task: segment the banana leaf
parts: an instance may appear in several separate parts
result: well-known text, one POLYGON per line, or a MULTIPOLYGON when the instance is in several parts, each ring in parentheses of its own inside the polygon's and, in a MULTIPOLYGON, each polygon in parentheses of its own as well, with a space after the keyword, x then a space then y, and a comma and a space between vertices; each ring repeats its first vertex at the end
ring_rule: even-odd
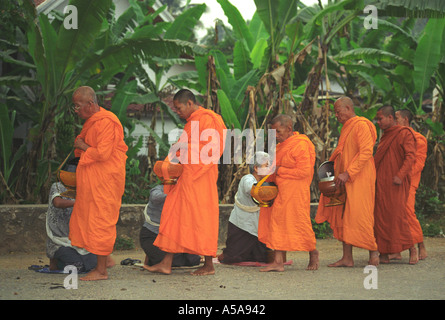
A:
POLYGON ((178 39, 187 41, 191 40, 194 34, 193 30, 195 26, 204 12, 206 8, 206 4, 201 4, 184 11, 180 16, 176 17, 172 25, 169 27, 164 36, 164 39, 178 39))
POLYGON ((228 0, 216 0, 221 6, 224 12, 228 19, 228 21, 231 25, 235 36, 238 40, 245 41, 250 51, 253 49, 255 43, 248 27, 244 19, 236 7, 231 4, 228 0))
POLYGON ((220 104, 222 117, 228 129, 233 129, 231 128, 240 129, 241 131, 241 126, 234 111, 233 111, 231 103, 229 99, 223 90, 218 90, 217 93, 218 100, 220 104))
POLYGON ((436 70, 438 69, 438 65, 442 58, 441 50, 441 46, 445 32, 445 19, 430 19, 425 27, 423 34, 419 40, 414 59, 414 69, 413 78, 416 90, 421 96, 421 101, 419 101, 419 111, 421 108, 423 95, 425 91, 430 85, 431 78, 436 70))

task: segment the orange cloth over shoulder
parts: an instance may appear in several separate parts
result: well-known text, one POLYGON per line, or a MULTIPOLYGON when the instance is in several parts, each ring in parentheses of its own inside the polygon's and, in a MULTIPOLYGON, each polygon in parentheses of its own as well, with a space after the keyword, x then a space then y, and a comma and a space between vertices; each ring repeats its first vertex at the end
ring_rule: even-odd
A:
POLYGON ((100 111, 92 115, 85 123, 79 136, 90 146, 86 151, 75 149, 75 155, 80 157, 76 172, 76 199, 70 222, 70 231, 69 235, 72 245, 83 248, 97 255, 108 255, 112 252, 116 237, 116 224, 118 220, 122 197, 125 187, 125 168, 127 147, 124 141, 123 127, 115 114, 100 107, 100 111))
POLYGON ((382 136, 374 158, 377 172, 376 179, 375 223, 374 231, 379 252, 385 254, 401 252, 413 246, 413 240, 408 222, 406 202, 407 203, 411 181, 411 170, 415 163, 416 151, 416 141, 414 136, 409 128, 396 125, 387 129, 382 136), (402 185, 397 185, 393 183, 393 178, 396 176, 402 180, 402 185))
POLYGON ((186 147, 176 153, 183 166, 183 173, 178 179, 176 184, 171 187, 167 194, 161 217, 159 232, 154 244, 164 251, 172 253, 188 253, 209 256, 216 256, 219 230, 219 203, 217 186, 218 170, 218 161, 223 153, 226 127, 221 117, 212 111, 199 107, 188 119, 177 145, 186 147))
POLYGON ((424 167, 427 155, 427 148, 428 150, 427 139, 423 135, 411 129, 416 139, 417 149, 416 154, 416 158, 415 163, 412 169, 411 176, 411 182, 407 204, 407 208, 408 220, 410 228, 414 243, 419 243, 423 242, 423 232, 419 222, 415 213, 415 198, 417 189, 419 185, 422 171, 424 167))
POLYGON ((278 144, 276 148, 276 165, 279 167, 277 172, 274 176, 274 180, 278 187, 278 194, 272 206, 268 208, 261 208, 260 213, 258 232, 258 237, 261 242, 265 243, 267 247, 275 250, 286 251, 312 251, 316 249, 316 241, 311 222, 310 215, 310 185, 313 177, 315 160, 315 150, 314 146, 307 136, 294 132, 293 136, 278 144))
POLYGON ((349 173, 349 179, 345 185, 347 196, 345 206, 324 207, 329 203, 330 199, 321 195, 315 221, 320 224, 325 221, 329 222, 335 238, 341 241, 351 245, 373 251, 377 251, 377 246, 374 235, 374 215, 375 187, 376 173, 373 156, 373 150, 377 136, 376 130, 374 124, 366 118, 355 116, 347 121, 342 127, 338 145, 334 152, 330 157, 330 161, 334 161, 335 176, 346 171, 349 173))

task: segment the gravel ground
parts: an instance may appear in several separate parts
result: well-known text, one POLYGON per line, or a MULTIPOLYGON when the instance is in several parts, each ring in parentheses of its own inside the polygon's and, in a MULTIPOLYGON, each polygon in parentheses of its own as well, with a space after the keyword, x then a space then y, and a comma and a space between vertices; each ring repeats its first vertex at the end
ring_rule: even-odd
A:
POLYGON ((223 301, 244 300, 258 301, 269 300, 391 300, 443 300, 445 296, 445 238, 426 238, 425 242, 429 257, 413 266, 408 264, 408 252, 402 253, 403 259, 387 265, 380 265, 377 270, 365 272, 369 252, 354 247, 355 268, 330 268, 326 265, 337 260, 341 257, 341 243, 334 239, 318 240, 317 247, 320 253, 320 268, 316 271, 305 271, 308 260, 308 252, 288 252, 287 259, 294 261, 283 272, 261 273, 257 267, 245 267, 215 264, 216 274, 211 276, 196 277, 189 274, 193 269, 174 269, 171 275, 154 274, 134 266, 122 266, 119 262, 126 258, 144 259, 143 250, 119 251, 112 254, 117 264, 109 270, 110 279, 106 281, 88 282, 78 281, 78 288, 69 290, 64 288, 64 281, 67 275, 38 273, 27 268, 31 265, 43 265, 49 263, 44 253, 13 253, 0 256, 0 300, 179 300, 183 303, 190 301, 219 300, 223 301))

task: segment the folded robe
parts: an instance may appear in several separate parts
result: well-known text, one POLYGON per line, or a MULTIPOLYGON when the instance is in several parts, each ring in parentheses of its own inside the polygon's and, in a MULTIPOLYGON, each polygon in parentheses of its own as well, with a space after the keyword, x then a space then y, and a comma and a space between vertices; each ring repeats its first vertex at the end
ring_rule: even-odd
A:
POLYGON ((278 194, 272 206, 268 208, 261 208, 260 213, 258 232, 258 237, 261 242, 265 243, 267 247, 275 250, 286 251, 313 251, 316 247, 316 241, 311 222, 310 215, 310 185, 313 177, 315 160, 315 149, 313 144, 305 135, 294 132, 293 136, 278 144, 276 148, 276 164, 279 168, 273 179, 278 187, 278 194))
POLYGON ((125 187, 125 168, 127 147, 124 141, 123 127, 115 114, 100 107, 100 110, 87 119, 78 138, 82 138, 89 147, 86 151, 75 149, 75 155, 80 158, 76 171, 76 199, 70 222, 70 232, 69 237, 73 246, 81 247, 94 254, 106 256, 112 252, 116 237, 116 224, 118 220, 122 197, 125 187))
POLYGON ((200 107, 188 118, 181 137, 177 143, 181 149, 175 152, 183 166, 183 172, 173 187, 164 189, 167 195, 163 209, 160 222, 159 233, 154 243, 158 247, 163 251, 173 253, 187 253, 208 256, 216 256, 218 239, 219 215, 219 203, 217 186, 218 170, 218 161, 223 153, 226 127, 221 117, 212 111, 200 107))
POLYGON ((409 190, 411 182, 411 170, 414 164, 416 155, 416 143, 414 135, 409 128, 395 125, 384 131, 374 157, 376 168, 376 196, 374 216, 375 216, 375 222, 374 231, 379 252, 383 254, 398 253, 413 246, 413 241, 408 221, 406 205, 408 198, 409 190), (393 182, 395 175, 402 180, 402 185, 395 185, 393 182))
POLYGON ((374 235, 374 217, 375 185, 376 173, 373 156, 373 150, 377 136, 376 130, 374 124, 365 118, 356 116, 350 119, 343 125, 337 148, 331 156, 329 161, 334 161, 335 176, 347 171, 349 175, 349 179, 345 185, 347 197, 345 205, 341 206, 325 207, 325 203, 329 203, 330 199, 321 195, 315 221, 320 224, 325 221, 329 222, 335 238, 341 241, 351 245, 373 251, 377 250, 377 246, 374 235))

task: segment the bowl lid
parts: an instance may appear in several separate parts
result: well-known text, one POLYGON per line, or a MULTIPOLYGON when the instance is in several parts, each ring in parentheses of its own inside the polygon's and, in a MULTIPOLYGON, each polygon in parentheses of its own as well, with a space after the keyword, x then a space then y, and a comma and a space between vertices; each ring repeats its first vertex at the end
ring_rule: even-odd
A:
POLYGON ((318 177, 320 180, 323 179, 331 177, 334 177, 334 162, 332 161, 325 161, 319 166, 318 171, 318 177))

